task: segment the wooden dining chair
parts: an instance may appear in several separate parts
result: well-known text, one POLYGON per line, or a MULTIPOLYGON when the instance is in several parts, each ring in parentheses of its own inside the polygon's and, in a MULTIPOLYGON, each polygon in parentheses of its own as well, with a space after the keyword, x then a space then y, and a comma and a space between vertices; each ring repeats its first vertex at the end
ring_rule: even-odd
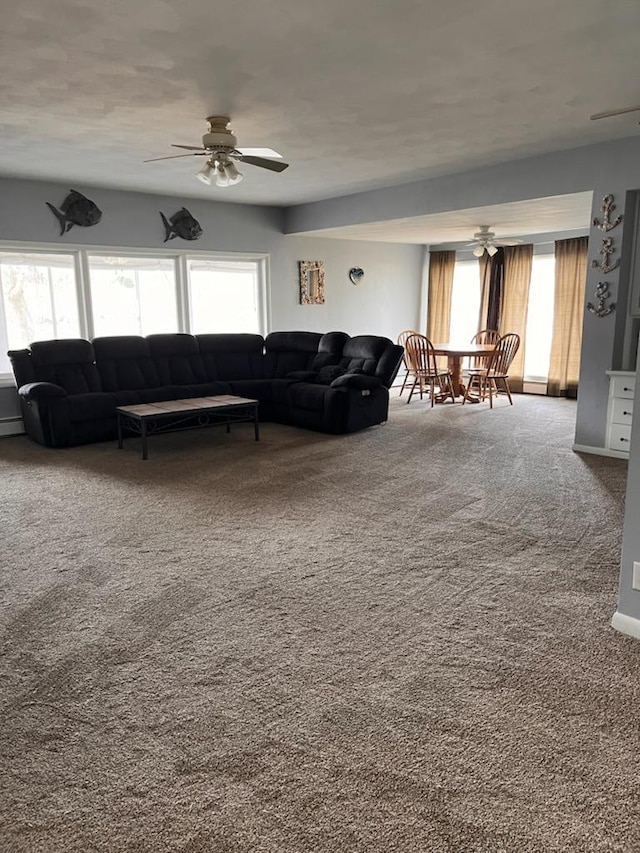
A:
POLYGON ((513 405, 508 379, 509 368, 520 346, 520 337, 514 333, 509 333, 499 338, 494 350, 489 359, 487 367, 470 370, 467 389, 470 394, 475 383, 477 385, 479 398, 485 400, 488 392, 490 407, 493 408, 493 395, 503 391, 507 394, 510 404, 513 405))
POLYGON ((419 332, 412 330, 404 330, 398 335, 397 344, 404 348, 403 361, 403 365, 405 369, 405 374, 399 394, 401 396, 405 388, 411 372, 406 350, 406 341, 410 336, 419 334, 419 332))
POLYGON ((451 374, 447 368, 438 367, 433 345, 429 339, 419 334, 413 334, 408 337, 405 344, 410 374, 414 377, 413 382, 407 403, 409 403, 417 385, 419 390, 421 400, 428 386, 432 408, 434 406, 437 386, 439 395, 444 399, 450 396, 452 401, 455 402, 455 396, 451 374))
MULTIPOLYGON (((500 338, 499 331, 492 329, 485 329, 476 333, 471 339, 470 343, 480 345, 495 346, 498 342, 500 338)), ((484 356, 474 356, 470 358, 468 368, 470 370, 487 368, 490 356, 482 355, 484 356)))

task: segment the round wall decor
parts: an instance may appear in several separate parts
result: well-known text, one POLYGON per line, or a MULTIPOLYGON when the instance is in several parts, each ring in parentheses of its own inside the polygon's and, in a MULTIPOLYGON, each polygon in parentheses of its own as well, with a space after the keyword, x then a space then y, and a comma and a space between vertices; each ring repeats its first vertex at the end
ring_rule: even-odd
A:
POLYGON ((358 267, 354 267, 349 270, 349 278, 353 285, 357 285, 361 282, 365 274, 363 269, 358 267))

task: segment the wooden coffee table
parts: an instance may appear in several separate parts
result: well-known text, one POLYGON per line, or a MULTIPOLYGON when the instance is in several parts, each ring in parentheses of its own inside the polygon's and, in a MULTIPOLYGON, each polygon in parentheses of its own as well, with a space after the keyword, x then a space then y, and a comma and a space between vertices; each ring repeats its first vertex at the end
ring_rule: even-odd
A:
POLYGON ((252 421, 254 425, 255 440, 259 441, 258 400, 229 395, 213 396, 163 401, 154 403, 121 406, 116 409, 119 450, 123 448, 123 430, 126 429, 142 437, 142 459, 147 460, 147 435, 225 424, 228 433, 232 423, 252 421))

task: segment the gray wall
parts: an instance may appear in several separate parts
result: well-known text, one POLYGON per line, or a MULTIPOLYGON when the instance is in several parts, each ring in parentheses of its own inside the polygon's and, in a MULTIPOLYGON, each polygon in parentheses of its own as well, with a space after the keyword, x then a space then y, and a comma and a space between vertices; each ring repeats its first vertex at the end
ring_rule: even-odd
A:
MULTIPOLYGON (((289 233, 301 233, 334 226, 398 219, 453 210, 588 191, 593 191, 592 218, 601 216, 600 206, 604 195, 614 193, 618 212, 625 213, 629 195, 640 187, 640 136, 520 160, 450 176, 290 208, 285 214, 285 230, 289 233)), ((580 445, 603 448, 605 444, 608 385, 607 369, 621 366, 621 342, 628 334, 629 323, 627 316, 629 273, 624 277, 624 262, 620 270, 606 279, 611 285, 611 298, 619 306, 615 314, 603 319, 596 318, 585 310, 579 394, 575 442, 580 445)), ((614 257, 628 258, 632 247, 631 230, 619 227, 612 233, 618 252, 614 257)), ((602 273, 589 268, 585 302, 591 300, 602 273)), ((603 233, 592 227, 590 233, 590 259, 597 258, 603 233)))
MULTIPOLYGON (((285 236, 282 232, 283 212, 279 208, 179 199, 157 195, 129 193, 81 186, 74 187, 91 197, 103 211, 103 221, 91 228, 76 227, 61 239, 57 222, 43 202, 61 203, 69 187, 50 183, 0 179, 0 241, 63 245, 165 249, 190 252, 211 251, 268 253, 270 257, 271 330, 295 329, 317 331, 340 329, 352 334, 368 333, 385 335, 394 339, 399 331, 417 323, 422 271, 422 246, 400 245, 285 236), (326 268, 326 304, 321 306, 299 305, 298 260, 323 260, 326 268), (172 215, 184 203, 201 224, 205 233, 199 241, 190 243, 177 239, 163 245, 164 231, 158 212, 172 215), (365 268, 366 278, 357 288, 348 281, 348 271, 353 265, 365 268)), ((15 416, 15 392, 0 388, 0 419, 15 416)))

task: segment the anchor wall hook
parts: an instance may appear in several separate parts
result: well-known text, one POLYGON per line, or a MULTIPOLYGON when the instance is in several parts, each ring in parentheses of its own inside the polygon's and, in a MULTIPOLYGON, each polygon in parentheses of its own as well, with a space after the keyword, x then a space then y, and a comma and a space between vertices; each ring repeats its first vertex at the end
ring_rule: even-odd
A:
POLYGON ((603 197, 601 208, 603 214, 602 221, 595 217, 592 222, 594 226, 602 231, 607 232, 616 227, 622 220, 622 214, 618 214, 613 222, 610 217, 612 212, 616 209, 616 205, 614 203, 614 197, 611 193, 603 197))
POLYGON ((602 263, 595 259, 591 261, 591 268, 598 269, 605 275, 618 268, 620 261, 618 258, 613 264, 609 264, 610 256, 616 251, 612 245, 612 237, 602 239, 602 246, 598 252, 604 257, 602 263))
POLYGON ((605 305, 607 299, 610 298, 609 286, 606 280, 598 283, 594 294, 597 301, 597 306, 590 302, 587 305, 587 309, 597 317, 602 318, 612 313, 615 308, 615 303, 612 303, 608 306, 605 305))

